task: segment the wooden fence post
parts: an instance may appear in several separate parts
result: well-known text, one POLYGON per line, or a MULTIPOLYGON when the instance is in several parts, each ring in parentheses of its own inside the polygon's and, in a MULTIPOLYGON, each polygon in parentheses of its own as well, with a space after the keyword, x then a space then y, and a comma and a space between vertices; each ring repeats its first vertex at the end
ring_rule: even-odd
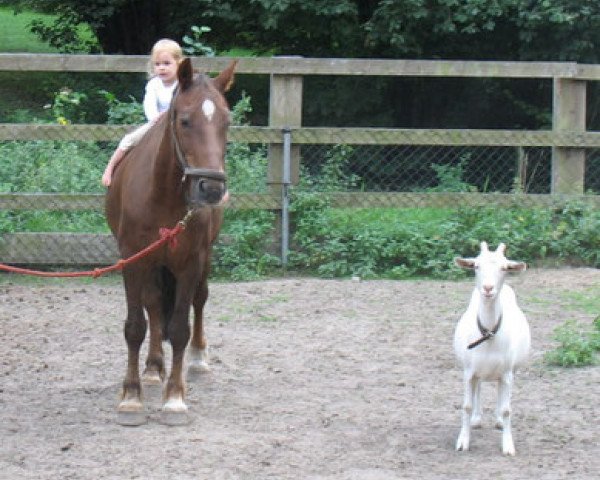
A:
MULTIPOLYGON (((286 193, 284 187, 284 148, 283 139, 284 129, 300 127, 302 123, 302 95, 303 79, 301 75, 271 74, 270 79, 269 122, 269 127, 281 127, 282 143, 269 144, 267 182, 271 193, 282 196, 286 193)), ((290 150, 289 167, 289 176, 288 180, 293 186, 299 182, 300 146, 292 146, 290 150)), ((289 238, 289 232, 283 232, 283 228, 287 227, 287 222, 282 222, 282 210, 277 210, 275 225, 275 245, 278 251, 282 251, 284 238, 289 238)), ((286 260, 282 254, 282 263, 286 260)))
MULTIPOLYGON (((271 74, 270 81, 269 120, 269 126, 274 128, 295 127, 300 127, 302 123, 302 95, 303 79, 301 75, 271 74)), ((269 145, 268 159, 269 163, 267 181, 273 193, 280 193, 283 176, 283 143, 269 145)), ((297 184, 299 177, 300 151, 298 146, 292 146, 291 153, 291 162, 290 179, 292 184, 297 184)))
MULTIPOLYGON (((584 133, 586 129, 586 81, 561 78, 554 78, 553 85, 553 132, 571 132, 584 133)), ((552 169, 551 194, 584 194, 585 160, 585 149, 570 147, 552 147, 552 169)))

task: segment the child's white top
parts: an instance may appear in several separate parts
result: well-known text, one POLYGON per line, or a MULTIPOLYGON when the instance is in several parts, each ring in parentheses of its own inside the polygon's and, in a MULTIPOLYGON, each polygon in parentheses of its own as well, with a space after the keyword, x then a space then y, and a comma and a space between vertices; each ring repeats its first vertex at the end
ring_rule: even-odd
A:
POLYGON ((148 121, 152 121, 161 113, 168 109, 171 102, 174 90, 177 85, 177 80, 171 86, 165 86, 161 79, 158 77, 153 77, 147 82, 143 105, 145 114, 148 121))

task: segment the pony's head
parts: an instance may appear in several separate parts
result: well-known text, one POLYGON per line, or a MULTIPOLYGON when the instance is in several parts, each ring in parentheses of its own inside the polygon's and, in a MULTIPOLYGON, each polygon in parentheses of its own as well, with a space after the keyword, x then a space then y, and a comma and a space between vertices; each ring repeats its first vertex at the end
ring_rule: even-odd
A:
POLYGON ((169 112, 172 137, 176 158, 182 173, 182 181, 187 204, 191 208, 220 204, 227 192, 227 178, 225 172, 225 160, 227 133, 230 121, 230 112, 224 94, 233 85, 234 73, 237 62, 233 62, 215 78, 194 74, 190 58, 182 60, 178 70, 178 86, 169 112))

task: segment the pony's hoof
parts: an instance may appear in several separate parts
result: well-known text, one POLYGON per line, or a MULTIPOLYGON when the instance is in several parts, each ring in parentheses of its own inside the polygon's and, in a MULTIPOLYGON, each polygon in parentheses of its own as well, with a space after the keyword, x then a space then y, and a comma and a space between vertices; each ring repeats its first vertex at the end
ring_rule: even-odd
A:
POLYGON ((158 371, 152 370, 146 370, 142 375, 142 381, 144 385, 149 386, 162 386, 162 379, 158 371))
POLYGON ((192 348, 189 353, 188 360, 188 373, 199 374, 208 373, 210 369, 208 362, 208 353, 206 348, 202 349, 198 349, 192 348))
POLYGON ((126 411, 124 412, 118 411, 116 421, 118 425, 125 426, 139 426, 144 424, 148 421, 145 412, 132 412, 126 411))
POLYGON ((177 426, 186 425, 190 423, 190 418, 187 412, 172 412, 163 410, 160 415, 160 423, 170 426, 177 426))
POLYGON ((188 409, 182 399, 170 399, 165 404, 162 409, 160 421, 164 424, 172 426, 185 425, 189 423, 190 419, 188 415, 188 409))
POLYGON ((207 362, 203 360, 195 360, 197 361, 190 362, 188 366, 188 373, 192 374, 193 375, 201 374, 205 374, 210 372, 210 368, 207 362))
POLYGON ((143 407, 142 403, 137 400, 129 400, 123 400, 119 405, 117 411, 117 418, 116 420, 119 425, 126 426, 138 426, 147 423, 147 417, 143 407))

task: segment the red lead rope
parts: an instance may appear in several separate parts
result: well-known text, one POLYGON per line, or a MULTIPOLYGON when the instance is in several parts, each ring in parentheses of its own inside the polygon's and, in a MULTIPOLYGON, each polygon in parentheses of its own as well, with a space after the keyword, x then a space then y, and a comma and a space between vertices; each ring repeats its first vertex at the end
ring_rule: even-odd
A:
POLYGON ((0 263, 0 270, 20 274, 42 277, 91 277, 96 278, 107 273, 120 270, 127 265, 135 262, 168 243, 171 248, 176 248, 177 243, 175 238, 179 233, 185 229, 186 223, 189 216, 189 212, 185 219, 177 223, 173 229, 163 228, 158 229, 160 238, 139 252, 126 259, 121 259, 113 265, 88 271, 72 272, 49 272, 32 270, 6 265, 0 263))

